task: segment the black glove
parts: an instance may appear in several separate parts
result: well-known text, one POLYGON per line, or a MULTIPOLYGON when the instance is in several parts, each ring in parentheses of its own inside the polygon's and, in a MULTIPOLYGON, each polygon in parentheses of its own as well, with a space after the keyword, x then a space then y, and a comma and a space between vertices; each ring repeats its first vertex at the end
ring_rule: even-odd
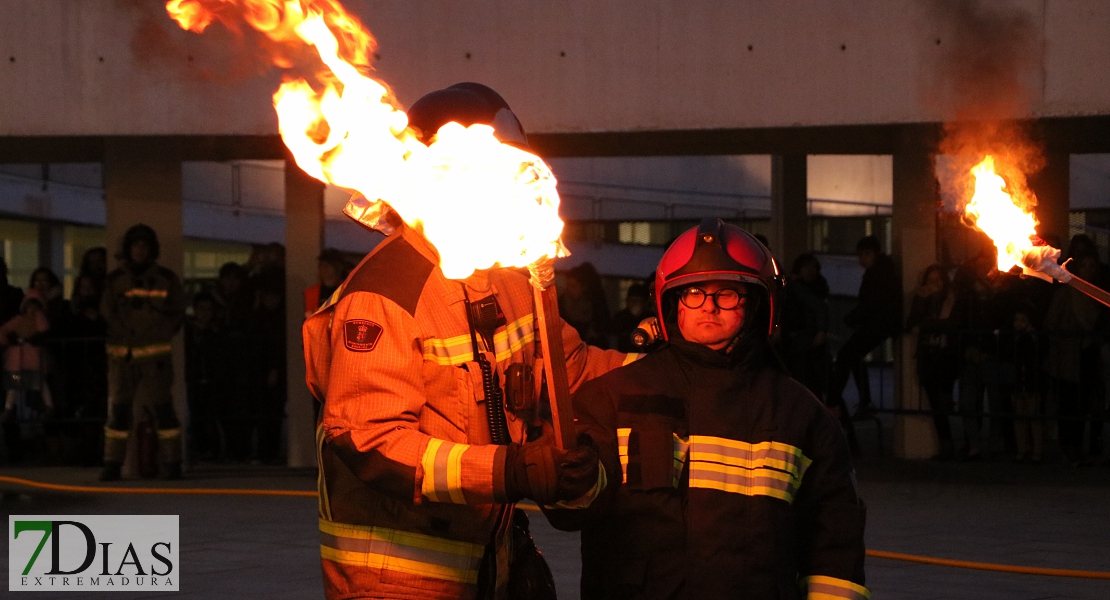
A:
POLYGON ((506 447, 505 472, 505 493, 509 502, 516 502, 524 498, 532 499, 541 505, 551 505, 560 501, 577 499, 590 490, 597 482, 599 466, 596 449, 592 444, 580 444, 568 451, 561 451, 553 445, 542 443, 528 443, 523 445, 513 444, 506 447))

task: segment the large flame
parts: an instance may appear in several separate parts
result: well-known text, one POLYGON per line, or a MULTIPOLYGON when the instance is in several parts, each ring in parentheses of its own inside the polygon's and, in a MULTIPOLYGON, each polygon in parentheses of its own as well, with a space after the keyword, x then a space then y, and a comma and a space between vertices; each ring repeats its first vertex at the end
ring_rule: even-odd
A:
POLYGON ((995 172, 994 157, 989 155, 971 170, 975 179, 974 194, 965 207, 965 214, 972 223, 990 237, 998 251, 997 259, 999 271, 1007 271, 1016 265, 1024 266, 1026 254, 1033 250, 1035 245, 1037 220, 1032 213, 1023 209, 1015 203, 1010 193, 1006 191, 1007 185, 1005 180, 995 172))
MULTIPOLYGON (((321 64, 312 82, 302 78, 286 80, 273 95, 281 136, 301 169, 317 179, 358 192, 373 203, 384 201, 437 248, 445 276, 461 280, 476 270, 495 266, 518 267, 564 254, 560 240, 563 224, 558 215, 559 200, 554 176, 547 164, 535 155, 498 141, 491 126, 450 123, 441 128, 431 145, 422 144, 386 84, 370 76, 375 39, 337 0, 168 0, 166 10, 182 28, 198 33, 217 21, 234 30, 243 22, 280 45, 297 48, 312 47, 321 64)), ((305 66, 291 64, 287 55, 275 52, 274 62, 278 67, 305 66)))

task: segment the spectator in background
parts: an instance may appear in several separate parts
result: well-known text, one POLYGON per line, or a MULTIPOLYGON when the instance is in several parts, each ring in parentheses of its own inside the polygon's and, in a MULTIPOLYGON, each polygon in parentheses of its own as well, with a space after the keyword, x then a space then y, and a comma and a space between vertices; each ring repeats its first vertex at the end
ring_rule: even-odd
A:
POLYGON ((317 283, 304 290, 304 313, 306 318, 312 315, 319 307, 323 305, 338 288, 346 278, 349 272, 348 263, 338 249, 325 249, 318 257, 318 279, 317 283))
MULTIPOLYGON (((275 464, 280 462, 281 431, 286 397, 286 353, 284 287, 269 286, 259 289, 259 305, 252 315, 248 337, 254 345, 253 358, 255 362, 254 400, 251 412, 257 437, 257 460, 266 464, 275 464)), ((247 428, 246 440, 250 441, 250 428, 247 428)))
POLYGON ((828 372, 828 357, 827 334, 830 319, 828 302, 829 286, 822 274, 820 263, 813 253, 804 253, 795 260, 783 294, 782 345, 786 366, 794 378, 805 385, 817 398, 823 399, 828 372))
POLYGON ((218 272, 218 277, 212 297, 216 303, 218 311, 217 317, 226 330, 233 331, 241 331, 245 327, 248 316, 253 307, 254 300, 246 286, 247 270, 242 266, 233 262, 229 262, 222 265, 218 272))
POLYGON ((63 349, 66 367, 63 373, 69 416, 77 420, 75 427, 78 444, 77 455, 85 467, 98 464, 102 453, 100 443, 107 406, 107 355, 105 349, 106 322, 100 312, 103 279, 89 273, 82 273, 76 277, 70 305, 71 318, 63 349))
POLYGON ((587 262, 571 269, 566 276, 566 289, 559 294, 560 317, 577 330, 581 339, 590 345, 605 349, 609 346, 608 333, 610 329, 610 314, 600 276, 594 266, 587 262))
POLYGON ((996 409, 1002 405, 1002 386, 995 376, 997 371, 994 353, 997 341, 993 331, 1009 329, 1010 324, 998 320, 998 314, 1011 315, 1013 307, 1008 305, 1011 295, 1001 292, 1013 283, 1006 274, 997 274, 993 281, 988 276, 996 267, 996 252, 992 243, 986 242, 976 255, 966 261, 957 269, 952 285, 962 309, 959 322, 954 323, 961 331, 956 339, 952 339, 962 360, 959 378, 959 408, 962 415, 965 447, 962 452, 966 458, 975 459, 981 457, 984 445, 982 432, 983 424, 984 401, 989 391, 991 406, 996 409))
POLYGON ((1046 378, 1041 370, 1045 362, 1047 347, 1044 337, 1037 332, 1033 325, 1032 317, 1034 310, 1030 307, 1021 307, 1013 312, 1013 329, 1007 355, 1003 358, 1010 366, 1013 377, 1011 399, 1016 416, 1014 423, 1016 450, 1016 459, 1020 461, 1028 459, 1038 463, 1042 459, 1044 444, 1043 401, 1046 378))
MULTIPOLYGON (((900 332, 901 296, 901 282, 893 260, 883 252, 878 238, 874 236, 866 236, 857 242, 857 256, 860 264, 865 270, 859 290, 857 303, 843 320, 852 333, 838 353, 831 373, 828 394, 828 406, 845 419, 847 411, 842 395, 850 374, 854 375, 860 400, 856 413, 858 417, 865 418, 873 413, 868 373, 864 358, 886 340, 900 332)), ((852 431, 848 427, 849 441, 855 446, 852 431)))
POLYGON ((221 443, 218 416, 228 389, 227 374, 226 335, 217 317, 217 303, 210 294, 202 293, 195 296, 193 302, 193 317, 187 320, 185 329, 187 402, 189 410, 188 439, 192 456, 201 461, 211 461, 219 458, 221 443))
POLYGON ((23 291, 17 287, 10 285, 8 281, 8 266, 4 258, 0 257, 0 323, 5 323, 20 313, 21 305, 24 295, 23 291))
MULTIPOLYGON (((1046 331, 1050 336, 1047 370, 1053 381, 1054 394, 1059 407, 1058 434, 1061 449, 1069 463, 1077 466, 1086 462, 1083 447, 1083 436, 1090 406, 1101 400, 1103 393, 1100 365, 1101 343, 1097 330, 1104 308, 1098 302, 1069 286, 1062 286, 1054 293, 1044 324, 1046 331)), ((1095 280, 1101 270, 1096 256, 1086 255, 1067 264, 1067 268, 1081 278, 1095 280)))
POLYGON ((932 411, 938 442, 938 452, 934 458, 944 460, 955 458, 949 417, 953 402, 953 388, 959 372, 958 351, 950 336, 957 317, 957 296, 951 286, 945 271, 941 266, 933 264, 925 270, 920 287, 915 292, 907 322, 907 329, 917 334, 916 360, 919 385, 924 389, 932 411))
POLYGON ((79 271, 79 275, 90 275, 95 281, 97 286, 103 286, 107 276, 107 269, 108 265, 107 252, 104 247, 94 247, 86 250, 83 256, 79 271))
POLYGON ((651 309, 648 288, 642 284, 634 284, 628 287, 626 294, 625 307, 614 315, 612 321, 614 334, 616 338, 616 348, 622 352, 637 352, 642 350, 632 343, 632 334, 638 327, 641 321, 651 315, 651 309))
POLYGON ((0 342, 4 349, 4 380, 5 398, 2 418, 9 457, 14 461, 22 460, 22 440, 25 436, 20 427, 20 421, 47 420, 52 419, 55 406, 49 386, 43 373, 43 359, 40 344, 42 335, 50 328, 44 305, 36 292, 32 289, 21 303, 20 313, 12 317, 0 327, 0 342))
POLYGON ((70 313, 69 303, 63 298, 64 292, 61 282, 55 273, 49 267, 39 267, 32 272, 29 283, 29 289, 34 291, 43 303, 52 331, 55 335, 62 333, 67 329, 70 313))

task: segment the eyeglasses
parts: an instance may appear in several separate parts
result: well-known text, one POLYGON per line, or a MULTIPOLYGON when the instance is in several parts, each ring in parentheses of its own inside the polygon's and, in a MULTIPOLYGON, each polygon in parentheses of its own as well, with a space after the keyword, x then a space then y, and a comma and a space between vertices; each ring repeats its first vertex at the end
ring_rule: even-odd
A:
POLYGON ((715 306, 722 310, 730 310, 735 309, 747 294, 741 293, 737 290, 733 288, 723 288, 711 294, 697 287, 690 287, 681 291, 680 296, 680 300, 687 308, 694 309, 700 308, 705 302, 707 298, 712 297, 715 306))

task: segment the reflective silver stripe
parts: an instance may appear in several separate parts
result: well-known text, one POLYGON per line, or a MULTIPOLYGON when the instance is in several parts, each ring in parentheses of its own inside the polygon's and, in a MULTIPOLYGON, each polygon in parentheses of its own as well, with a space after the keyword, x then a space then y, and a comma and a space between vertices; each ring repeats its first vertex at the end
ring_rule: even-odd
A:
POLYGON ((421 460, 424 473, 421 493, 431 501, 465 504, 466 500, 463 492, 462 475, 462 456, 471 446, 464 444, 458 444, 438 439, 431 438, 421 460))
POLYGON ((689 462, 690 468, 690 487, 712 489, 751 496, 762 495, 776 498, 792 503, 811 460, 804 456, 799 448, 779 442, 768 441, 754 444, 731 439, 708 436, 690 436, 689 462))

